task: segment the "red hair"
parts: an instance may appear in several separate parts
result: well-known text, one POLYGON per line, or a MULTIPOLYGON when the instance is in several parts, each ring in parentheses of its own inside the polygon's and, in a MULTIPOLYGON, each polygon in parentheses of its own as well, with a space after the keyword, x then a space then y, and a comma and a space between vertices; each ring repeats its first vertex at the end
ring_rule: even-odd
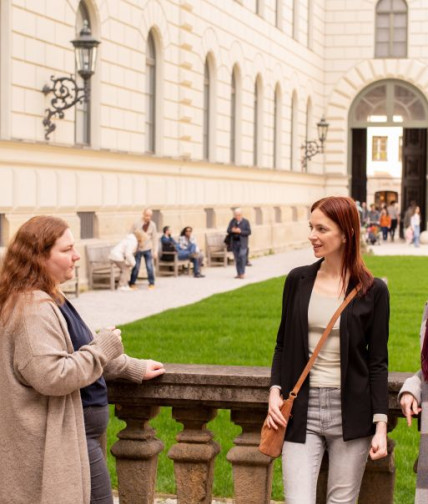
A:
POLYGON ((341 273, 342 283, 345 289, 346 278, 348 274, 350 283, 361 286, 361 294, 364 295, 373 284, 373 276, 365 265, 361 256, 360 247, 360 221, 358 212, 354 201, 348 197, 334 197, 332 196, 323 198, 314 203, 311 208, 311 212, 318 208, 321 211, 338 226, 345 237, 344 250, 342 258, 341 273))
POLYGON ((62 296, 57 289, 56 284, 46 268, 45 264, 55 243, 69 227, 65 221, 59 218, 48 216, 36 216, 24 223, 19 229, 9 245, 0 269, 0 316, 4 321, 8 318, 21 295, 36 290, 41 290, 58 300, 62 300, 62 296))

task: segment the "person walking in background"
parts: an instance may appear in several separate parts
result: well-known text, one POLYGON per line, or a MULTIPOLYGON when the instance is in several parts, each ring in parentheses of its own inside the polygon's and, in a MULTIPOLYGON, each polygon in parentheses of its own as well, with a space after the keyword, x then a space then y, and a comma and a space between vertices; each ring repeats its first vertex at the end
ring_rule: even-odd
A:
POLYGON ((3 406, 0 410, 0 426, 2 438, 0 455, 3 462, 0 466, 0 503, 57 504, 113 504, 110 479, 99 438, 105 434, 109 416, 106 379, 122 378, 138 383, 163 374, 165 370, 161 363, 150 360, 135 359, 124 354, 120 330, 113 327, 105 328, 96 333, 92 332, 60 290, 60 284, 74 277, 75 263, 81 258, 75 247, 74 238, 66 222, 56 217, 37 216, 22 225, 8 247, 0 272, 0 389, 3 406))
POLYGON ((289 504, 315 504, 318 475, 325 450, 329 453, 329 468, 326 503, 356 504, 368 454, 373 460, 387 456, 388 372, 389 294, 386 284, 380 279, 373 277, 364 264, 360 251, 360 224, 356 206, 350 197, 325 197, 312 205, 309 223, 309 238, 315 257, 320 260, 311 265, 296 268, 287 275, 283 293, 282 316, 273 357, 267 426, 274 429, 286 424, 280 410, 284 397, 288 397, 314 350, 331 317, 351 290, 359 285, 359 293, 343 311, 319 354, 294 403, 291 417, 288 422, 283 449, 283 473, 285 501, 289 504))
POLYGON ((243 217, 242 210, 238 207, 234 212, 234 217, 230 222, 227 229, 227 234, 231 236, 231 244, 237 272, 237 276, 234 278, 245 279, 245 269, 247 261, 248 239, 249 235, 251 235, 251 229, 249 221, 243 217))
POLYGON ((412 230, 413 234, 413 243, 415 247, 419 247, 420 245, 420 223, 421 225, 420 206, 416 206, 414 210, 414 212, 410 219, 410 226, 412 230))
POLYGON ((186 226, 181 232, 178 243, 177 249, 178 255, 178 259, 182 260, 185 259, 190 259, 193 265, 194 273, 194 278, 202 278, 205 276, 201 273, 201 269, 203 261, 203 255, 200 251, 195 238, 192 235, 193 230, 190 226, 186 226))
POLYGON ((138 247, 142 246, 148 236, 141 230, 137 230, 129 234, 114 247, 113 248, 110 253, 109 258, 120 270, 120 275, 118 285, 118 290, 125 291, 130 291, 132 290, 129 285, 131 269, 134 267, 136 262, 135 257, 138 247))
POLYGON ((382 231, 383 241, 387 241, 388 235, 388 233, 390 229, 391 223, 391 219, 386 208, 383 208, 380 213, 380 220, 379 218, 380 226, 382 231))
POLYGON ((368 213, 369 213, 366 202, 362 202, 361 205, 362 210, 361 219, 361 226, 364 226, 368 221, 368 213))
POLYGON ((368 219, 369 223, 374 223, 379 224, 379 222, 380 214, 375 205, 376 204, 371 204, 370 207, 370 209, 368 213, 368 219))
POLYGON ((387 208, 387 210, 391 220, 390 229, 390 233, 391 241, 394 241, 396 229, 397 229, 399 220, 399 211, 397 203, 395 200, 392 200, 390 204, 387 208))
POLYGON ((156 224, 151 220, 152 216, 152 209, 145 209, 142 216, 143 218, 134 224, 131 230, 133 232, 138 229, 143 231, 147 236, 147 237, 143 244, 137 250, 135 258, 135 265, 132 271, 129 285, 131 289, 137 289, 136 283, 141 263, 141 257, 144 257, 148 277, 149 289, 154 289, 155 285, 155 281, 153 261, 157 259, 157 233, 156 224))

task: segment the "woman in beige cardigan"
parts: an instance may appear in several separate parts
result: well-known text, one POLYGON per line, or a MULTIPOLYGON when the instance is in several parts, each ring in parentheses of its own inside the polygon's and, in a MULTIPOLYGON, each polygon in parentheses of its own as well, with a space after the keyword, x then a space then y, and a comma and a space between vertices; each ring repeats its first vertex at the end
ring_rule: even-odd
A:
POLYGON ((80 257, 75 248, 73 236, 67 224, 63 220, 53 217, 41 216, 32 218, 20 228, 8 248, 0 272, 0 390, 2 401, 0 412, 0 482, 0 502, 11 504, 112 504, 110 482, 98 439, 105 430, 108 419, 107 391, 104 378, 122 377, 137 382, 157 376, 164 372, 163 364, 154 361, 134 359, 124 354, 119 329, 107 328, 96 334, 91 332, 58 288, 61 283, 73 277, 75 263, 80 257))

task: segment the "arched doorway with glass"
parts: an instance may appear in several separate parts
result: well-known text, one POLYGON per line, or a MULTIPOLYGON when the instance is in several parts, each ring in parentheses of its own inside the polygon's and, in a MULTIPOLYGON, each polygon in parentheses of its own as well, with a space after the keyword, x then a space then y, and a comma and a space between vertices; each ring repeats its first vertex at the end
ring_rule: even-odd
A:
POLYGON ((402 217, 413 201, 420 206, 422 216, 421 223, 422 229, 426 229, 427 189, 427 130, 428 104, 423 94, 414 86, 404 81, 393 79, 376 81, 362 90, 354 100, 349 112, 349 163, 351 179, 351 197, 362 202, 381 204, 385 198, 388 204, 396 194, 402 217))

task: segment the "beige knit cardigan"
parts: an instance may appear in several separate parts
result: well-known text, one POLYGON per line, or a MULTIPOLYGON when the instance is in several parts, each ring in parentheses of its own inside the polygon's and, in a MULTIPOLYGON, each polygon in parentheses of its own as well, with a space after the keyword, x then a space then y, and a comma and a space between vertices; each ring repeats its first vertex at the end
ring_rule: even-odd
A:
POLYGON ((1 395, 0 418, 0 504, 90 504, 90 484, 89 465, 83 418, 83 410, 79 390, 95 381, 103 374, 106 378, 123 377, 141 383, 146 369, 146 362, 125 356, 120 340, 108 329, 96 334, 91 344, 83 346, 78 351, 74 351, 65 320, 57 306, 47 294, 41 291, 35 291, 26 299, 22 310, 15 310, 6 325, 0 325, 0 390, 1 395))

